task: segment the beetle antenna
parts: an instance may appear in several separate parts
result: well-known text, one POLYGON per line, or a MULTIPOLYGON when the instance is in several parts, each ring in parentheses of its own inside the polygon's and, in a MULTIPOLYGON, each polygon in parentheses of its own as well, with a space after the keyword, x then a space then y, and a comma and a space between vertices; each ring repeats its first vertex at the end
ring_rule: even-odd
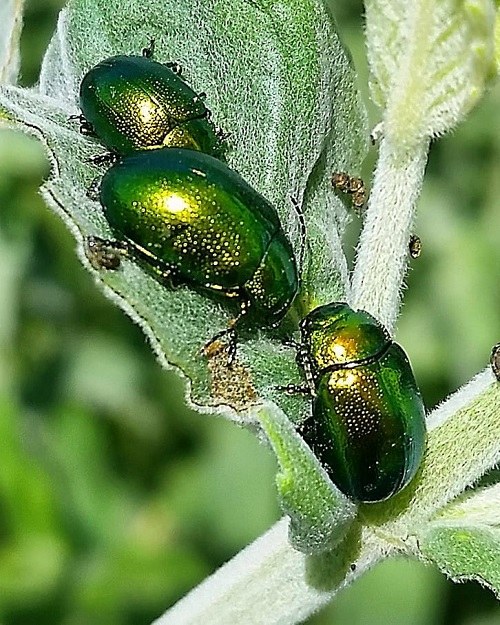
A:
POLYGON ((155 46, 155 38, 150 38, 150 42, 148 47, 143 48, 142 52, 142 56, 146 58, 152 58, 154 54, 155 46))
POLYGON ((296 216, 298 220, 300 233, 300 245, 298 259, 298 266, 299 282, 302 282, 302 278, 306 245, 307 245, 307 230, 304 211, 298 200, 293 196, 291 196, 291 200, 296 216))

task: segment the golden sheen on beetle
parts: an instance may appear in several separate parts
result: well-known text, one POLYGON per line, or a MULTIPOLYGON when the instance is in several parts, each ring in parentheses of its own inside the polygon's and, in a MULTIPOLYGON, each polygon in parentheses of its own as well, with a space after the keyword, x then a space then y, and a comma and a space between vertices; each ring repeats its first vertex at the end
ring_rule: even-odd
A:
POLYGON ((213 295, 220 295, 236 300, 245 313, 248 309, 258 324, 268 326, 278 323, 290 307, 298 288, 297 268, 292 248, 282 229, 276 210, 265 198, 248 185, 242 177, 219 160, 209 155, 186 149, 163 148, 139 153, 121 159, 104 174, 100 188, 100 200, 115 236, 141 261, 159 277, 168 277, 174 283, 187 285, 213 295))
POLYGON ((198 150, 218 156, 221 152, 221 136, 209 119, 210 115, 202 99, 172 68, 175 64, 161 64, 151 59, 152 50, 145 49, 143 56, 119 55, 103 60, 86 73, 80 85, 80 105, 83 115, 82 131, 96 135, 106 148, 119 155, 126 155, 141 150, 165 147, 180 147, 198 150))
POLYGON ((301 322, 301 342, 297 358, 303 368, 313 400, 312 415, 302 426, 301 433, 337 487, 352 499, 363 502, 375 502, 387 499, 402 489, 411 481, 419 467, 425 450, 425 408, 408 359, 400 346, 391 340, 385 329, 368 312, 352 310, 346 303, 332 303, 313 310, 301 322))

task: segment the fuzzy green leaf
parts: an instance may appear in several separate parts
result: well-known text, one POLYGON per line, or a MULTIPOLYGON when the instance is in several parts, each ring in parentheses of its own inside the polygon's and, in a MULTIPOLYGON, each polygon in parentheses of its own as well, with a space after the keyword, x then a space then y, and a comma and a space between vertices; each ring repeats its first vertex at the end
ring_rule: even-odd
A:
MULTIPOLYGON (((339 240, 347 219, 345 208, 332 192, 328 177, 332 169, 359 170, 366 145, 365 115, 355 88, 353 70, 335 32, 333 21, 319 0, 291 1, 286 3, 222 0, 180 2, 153 0, 146 6, 139 0, 123 3, 118 0, 73 0, 63 12, 43 64, 38 89, 26 90, 7 86, 0 91, 0 116, 37 135, 46 145, 53 164, 52 174, 42 191, 49 205, 60 214, 77 239, 80 258, 89 267, 82 245, 84 235, 112 236, 99 205, 85 195, 90 183, 100 172, 85 161, 103 148, 79 134, 78 123, 68 117, 78 113, 78 89, 82 74, 102 58, 119 53, 139 53, 151 36, 156 39, 157 60, 178 60, 190 85, 208 94, 207 103, 217 124, 230 134, 228 163, 276 205, 285 229, 298 249, 298 228, 290 197, 304 200, 309 234, 309 259, 304 277, 311 304, 343 297, 347 276, 346 264, 339 240)), ((222 357, 209 364, 199 350, 219 330, 226 326, 233 311, 187 289, 168 290, 131 261, 125 259, 120 271, 95 274, 109 296, 143 327, 162 363, 178 367, 191 381, 191 400, 200 406, 231 405, 233 417, 258 397, 273 396, 272 386, 298 376, 292 351, 280 349, 267 333, 255 334, 258 338, 242 344, 239 352, 248 375, 237 398, 224 391, 235 383, 222 372, 222 357)), ((280 400, 295 420, 301 419, 301 404, 280 400)))
POLYGON ((277 457, 280 467, 276 480, 282 508, 290 517, 289 535, 291 544, 300 551, 311 554, 330 550, 343 539, 356 514, 356 505, 338 490, 331 482, 315 457, 283 413, 270 415, 265 407, 258 412, 259 421, 266 434, 277 457))
POLYGON ((385 132, 407 147, 426 138, 442 134, 457 124, 480 98, 488 81, 494 74, 494 36, 495 6, 493 0, 441 0, 437 2, 430 0, 419 0, 409 3, 404 0, 367 0, 366 5, 368 55, 372 74, 371 90, 374 99, 385 111, 385 132))
MULTIPOLYGON (((52 174, 41 190, 48 204, 63 218, 77 240, 79 255, 106 293, 142 327, 163 365, 177 367, 189 380, 191 401, 202 410, 225 412, 230 418, 259 426, 254 406, 269 398, 281 406, 292 421, 299 422, 307 410, 303 401, 275 391, 279 384, 301 382, 293 350, 283 347, 272 332, 253 330, 240 338, 237 361, 230 370, 224 349, 213 350, 209 358, 202 356, 201 349, 218 331, 226 327, 235 311, 187 288, 168 290, 131 259, 124 258, 118 271, 94 270, 85 255, 85 236, 113 237, 99 204, 86 196, 90 183, 103 173, 87 161, 104 148, 80 134, 78 122, 69 118, 79 113, 78 92, 82 75, 103 58, 122 53, 137 54, 154 37, 156 61, 176 60, 183 66, 183 75, 196 91, 204 91, 216 124, 229 134, 227 162, 273 203, 297 252, 300 247, 299 229, 291 198, 302 203, 307 223, 308 243, 302 278, 306 290, 301 304, 306 307, 345 297, 348 271, 340 239, 349 217, 344 206, 334 193, 329 179, 333 170, 358 172, 367 147, 366 116, 355 87, 353 70, 336 33, 333 20, 320 0, 289 0, 285 2, 245 0, 150 0, 146 11, 143 0, 72 0, 60 15, 57 29, 43 62, 38 87, 28 90, 12 86, 0 89, 0 118, 36 136, 45 144, 52 163, 52 174)), ((282 489, 298 536, 308 535, 309 550, 319 549, 342 535, 351 516, 351 503, 340 503, 312 455, 302 453, 299 436, 288 421, 287 445, 301 452, 300 470, 294 469, 294 491, 282 489), (307 506, 296 499, 302 493, 308 493, 307 506), (318 503, 313 502, 317 485, 318 503)), ((268 401, 269 411, 269 430, 282 426, 283 413, 268 401)), ((293 333, 297 310, 292 311, 283 332, 293 333)))
POLYGON ((456 581, 475 580, 489 588, 500 598, 500 483, 491 487, 473 491, 447 507, 430 523, 425 525, 419 537, 419 548, 426 558, 433 562, 448 576, 456 581))

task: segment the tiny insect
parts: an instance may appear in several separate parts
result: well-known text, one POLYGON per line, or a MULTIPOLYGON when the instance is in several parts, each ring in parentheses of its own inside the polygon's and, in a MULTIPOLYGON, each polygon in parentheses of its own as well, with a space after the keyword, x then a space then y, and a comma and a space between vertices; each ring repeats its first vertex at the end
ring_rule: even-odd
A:
POLYGON ((410 238, 409 245, 409 251, 411 258, 415 259, 419 257, 421 253, 422 249, 422 245, 421 240, 417 235, 413 234, 410 238))
POLYGON ((425 412, 424 405, 407 356, 400 346, 391 340, 386 330, 367 312, 350 308, 347 304, 335 302, 315 309, 300 322, 301 342, 297 344, 297 359, 304 372, 306 385, 281 387, 289 393, 305 393, 313 398, 312 414, 301 426, 301 434, 338 488, 354 500, 362 502, 375 502, 387 499, 403 489, 413 478, 420 465, 425 448, 425 412))
POLYGON ((335 189, 347 194, 351 195, 353 207, 359 212, 366 202, 367 196, 365 184, 360 177, 354 177, 344 172, 336 172, 332 174, 332 185, 335 189))

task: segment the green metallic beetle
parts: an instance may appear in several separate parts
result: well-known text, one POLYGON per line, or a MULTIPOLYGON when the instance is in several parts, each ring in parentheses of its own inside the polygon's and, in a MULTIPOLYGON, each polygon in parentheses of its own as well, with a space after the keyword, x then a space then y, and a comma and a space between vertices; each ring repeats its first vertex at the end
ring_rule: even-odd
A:
POLYGON ((175 63, 160 64, 152 59, 154 41, 149 48, 144 48, 143 56, 121 55, 103 60, 86 73, 80 85, 81 131, 85 134, 94 134, 113 153, 121 156, 144 150, 165 147, 182 147, 200 151, 220 157, 224 136, 210 121, 210 113, 203 102, 204 94, 197 94, 180 76, 180 67, 175 63))
POLYGON ((284 233, 274 207, 220 160, 200 152, 174 148, 165 148, 138 153, 121 159, 104 174, 100 187, 100 201, 118 243, 91 238, 93 259, 112 259, 111 263, 102 263, 105 268, 115 263, 113 253, 101 252, 102 248, 125 249, 159 277, 216 295, 235 299, 242 307, 236 321, 250 312, 261 325, 272 326, 280 322, 290 306, 298 289, 297 269, 293 250, 284 233))
POLYGON ((401 347, 392 341, 384 328, 368 312, 352 310, 346 303, 333 303, 313 309, 300 323, 302 341, 298 346, 297 358, 304 371, 307 387, 284 387, 290 393, 300 392, 313 395, 312 414, 301 427, 301 434, 338 488, 352 499, 363 502, 375 502, 387 499, 405 487, 419 468, 425 449, 425 409, 407 357, 401 347))

